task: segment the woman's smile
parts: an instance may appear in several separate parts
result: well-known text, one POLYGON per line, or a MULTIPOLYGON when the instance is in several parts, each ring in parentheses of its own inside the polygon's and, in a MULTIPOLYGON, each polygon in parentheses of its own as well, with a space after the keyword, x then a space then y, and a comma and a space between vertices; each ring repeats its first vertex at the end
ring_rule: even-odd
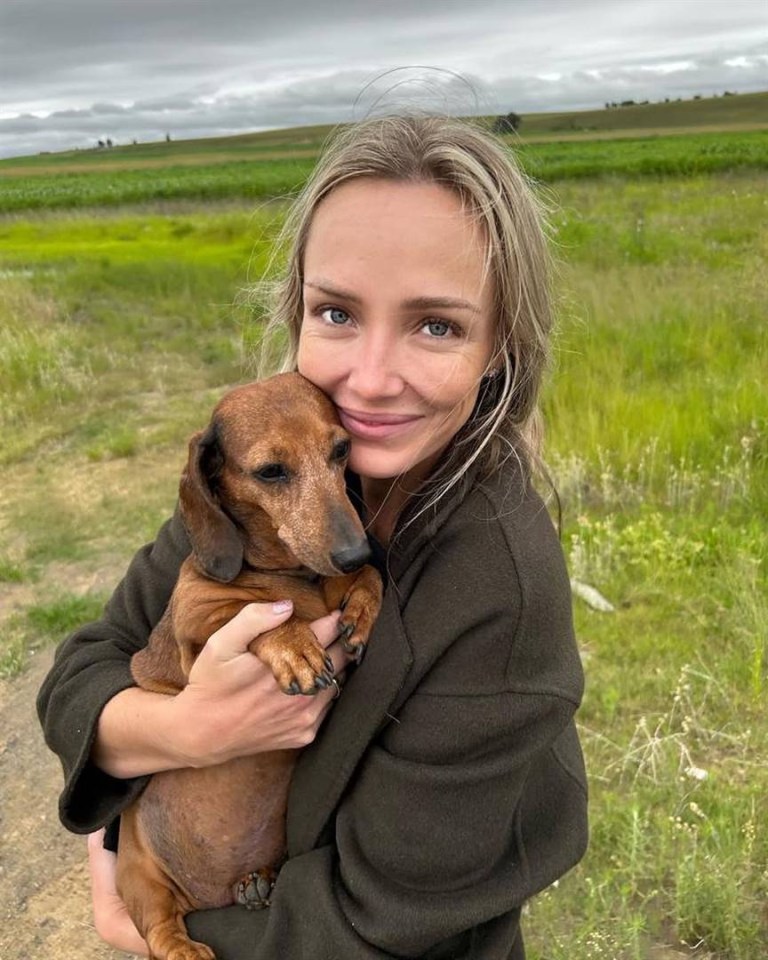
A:
POLYGON ((386 413, 376 413, 339 407, 338 414, 343 426, 350 434, 352 438, 385 440, 400 435, 415 425, 422 417, 417 415, 386 413))

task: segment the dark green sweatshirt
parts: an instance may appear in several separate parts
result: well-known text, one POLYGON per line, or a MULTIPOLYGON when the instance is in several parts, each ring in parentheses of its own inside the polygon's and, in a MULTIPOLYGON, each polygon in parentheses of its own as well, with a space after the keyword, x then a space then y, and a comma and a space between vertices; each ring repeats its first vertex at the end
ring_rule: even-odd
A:
MULTIPOLYGON (((281 870, 270 909, 250 914, 238 906, 188 916, 190 935, 211 944, 220 960, 377 960, 392 958, 519 960, 524 957, 519 918, 523 902, 564 874, 582 857, 587 843, 586 778, 574 721, 584 680, 572 628, 570 588, 559 543, 544 505, 511 460, 491 481, 466 483, 405 529, 389 551, 386 597, 364 660, 346 684, 313 745, 302 752, 291 786, 287 830, 289 860, 281 870)), ((128 659, 143 644, 164 610, 189 544, 178 513, 136 557, 100 621, 84 627, 63 643, 39 695, 38 708, 48 744, 61 758, 65 781, 59 809, 63 825, 76 832, 89 832, 113 819, 141 791, 146 779, 120 781, 98 770, 89 759, 99 713, 108 699, 132 683, 128 659)))

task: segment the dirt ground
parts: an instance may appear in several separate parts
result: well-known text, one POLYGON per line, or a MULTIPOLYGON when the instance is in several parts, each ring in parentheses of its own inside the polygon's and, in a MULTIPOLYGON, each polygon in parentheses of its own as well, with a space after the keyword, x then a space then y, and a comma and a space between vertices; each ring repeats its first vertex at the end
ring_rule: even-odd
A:
POLYGON ((54 655, 49 649, 34 655, 24 672, 13 680, 0 683, 0 958, 11 960, 125 960, 129 955, 104 946, 94 931, 89 902, 85 839, 68 833, 58 824, 57 801, 63 777, 57 758, 45 747, 35 711, 35 695, 54 655))

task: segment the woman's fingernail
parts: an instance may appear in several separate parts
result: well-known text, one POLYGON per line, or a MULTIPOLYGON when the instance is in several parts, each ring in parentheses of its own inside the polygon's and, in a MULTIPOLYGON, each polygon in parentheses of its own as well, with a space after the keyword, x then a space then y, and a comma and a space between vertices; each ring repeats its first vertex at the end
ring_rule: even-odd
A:
POLYGON ((273 603, 272 606, 273 613, 280 614, 291 610, 293 606, 293 602, 290 600, 281 600, 273 603))

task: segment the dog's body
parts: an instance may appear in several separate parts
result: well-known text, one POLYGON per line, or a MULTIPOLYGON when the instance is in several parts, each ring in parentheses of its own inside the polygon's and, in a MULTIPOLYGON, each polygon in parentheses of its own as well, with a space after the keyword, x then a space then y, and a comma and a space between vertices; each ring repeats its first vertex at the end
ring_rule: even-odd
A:
MULTIPOLYGON (((135 681, 146 690, 177 694, 186 684, 192 664, 209 637, 250 602, 292 599, 293 616, 281 626, 257 638, 250 649, 270 667, 284 692, 311 694, 331 683, 331 665, 308 623, 341 607, 341 636, 347 648, 361 654, 381 602, 381 581, 375 570, 364 564, 369 554, 363 527, 346 495, 343 475, 349 444, 328 398, 297 374, 287 374, 231 391, 217 406, 209 429, 191 439, 189 463, 180 486, 180 504, 194 551, 183 565, 169 606, 145 649, 134 655, 131 666, 135 681)), ((274 873, 285 853, 285 809, 296 751, 286 750, 239 758, 213 767, 175 770, 153 775, 141 797, 122 815, 118 861, 118 889, 155 960, 211 960, 213 951, 188 939, 182 918, 192 910, 225 906, 237 901, 266 906, 274 873)))

